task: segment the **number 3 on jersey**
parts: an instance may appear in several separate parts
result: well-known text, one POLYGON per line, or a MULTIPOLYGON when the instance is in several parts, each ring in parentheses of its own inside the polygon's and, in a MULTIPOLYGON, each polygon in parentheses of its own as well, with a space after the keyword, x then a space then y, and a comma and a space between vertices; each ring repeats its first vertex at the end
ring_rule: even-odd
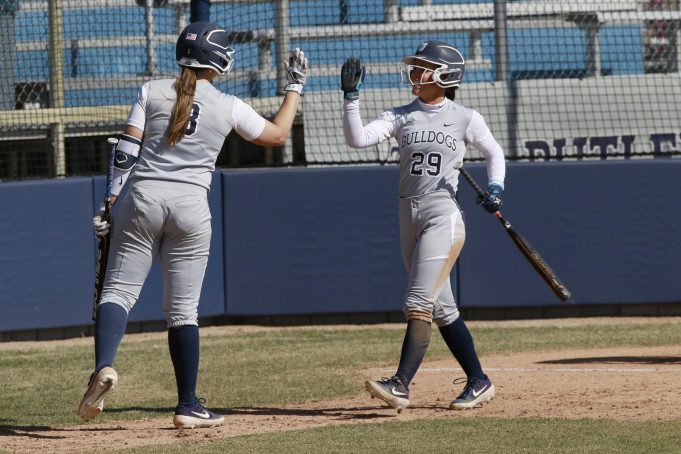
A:
POLYGON ((196 131, 198 125, 200 113, 200 107, 198 103, 193 103, 188 124, 187 129, 184 136, 192 136, 196 131))
POLYGON ((420 152, 414 152, 411 156, 413 161, 411 167, 411 174, 421 176, 424 174, 424 169, 429 176, 436 176, 440 174, 442 157, 440 153, 436 152, 429 153, 426 155, 420 152))

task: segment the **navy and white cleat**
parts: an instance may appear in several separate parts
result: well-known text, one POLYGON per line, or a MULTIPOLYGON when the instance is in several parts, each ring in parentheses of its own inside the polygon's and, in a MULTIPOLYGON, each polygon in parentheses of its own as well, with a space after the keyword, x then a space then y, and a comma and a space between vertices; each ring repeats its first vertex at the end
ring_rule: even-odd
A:
POLYGON ((224 420, 224 416, 212 412, 204 408, 205 399, 198 399, 193 407, 177 407, 173 421, 174 426, 179 429, 189 429, 214 427, 223 424, 224 420))
POLYGON ((380 399, 387 403, 390 407, 396 409, 398 413, 401 413, 403 409, 408 407, 410 403, 409 398, 409 393, 408 389, 396 375, 390 378, 384 378, 378 381, 366 381, 365 386, 371 397, 380 399))
POLYGON ((455 410, 471 409, 492 399, 495 395, 495 387, 486 375, 484 380, 474 377, 466 380, 466 385, 460 395, 450 403, 449 408, 455 410))

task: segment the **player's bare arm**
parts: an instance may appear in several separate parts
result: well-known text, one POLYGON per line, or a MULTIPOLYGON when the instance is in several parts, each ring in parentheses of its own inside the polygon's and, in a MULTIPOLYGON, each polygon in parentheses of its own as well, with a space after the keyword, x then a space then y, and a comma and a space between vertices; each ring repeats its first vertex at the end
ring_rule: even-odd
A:
POLYGON ((281 106, 272 121, 266 121, 265 127, 260 135, 252 142, 258 145, 267 146, 280 146, 284 144, 290 132, 297 111, 299 99, 306 81, 308 63, 303 51, 298 48, 291 50, 288 61, 283 62, 286 68, 286 84, 284 89, 285 93, 284 99, 281 106))

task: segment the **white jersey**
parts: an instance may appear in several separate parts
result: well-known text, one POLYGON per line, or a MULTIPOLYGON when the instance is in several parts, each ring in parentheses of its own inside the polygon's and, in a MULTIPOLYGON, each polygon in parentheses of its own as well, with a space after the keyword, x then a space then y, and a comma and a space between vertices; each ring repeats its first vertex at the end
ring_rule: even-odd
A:
POLYGON ((176 93, 173 87, 175 79, 164 79, 147 82, 139 91, 138 97, 129 114, 127 124, 145 131, 139 157, 130 177, 132 181, 146 179, 172 181, 195 184, 209 189, 216 161, 226 137, 233 129, 245 139, 251 141, 261 134, 265 126, 265 119, 258 114, 249 106, 235 96, 223 93, 207 82, 197 81, 193 105, 185 136, 174 146, 168 146, 166 132, 169 126, 172 109, 176 98, 176 93))
POLYGON ((359 101, 345 101, 343 121, 346 140, 351 147, 362 148, 375 145, 391 137, 396 138, 400 152, 400 176, 399 193, 400 197, 412 197, 443 190, 455 195, 458 185, 458 168, 462 166, 467 144, 472 143, 486 158, 489 183, 493 182, 503 186, 505 175, 505 164, 503 151, 492 135, 483 118, 479 113, 446 99, 438 105, 427 105, 417 98, 410 104, 389 109, 365 127, 362 123, 359 111, 359 101))

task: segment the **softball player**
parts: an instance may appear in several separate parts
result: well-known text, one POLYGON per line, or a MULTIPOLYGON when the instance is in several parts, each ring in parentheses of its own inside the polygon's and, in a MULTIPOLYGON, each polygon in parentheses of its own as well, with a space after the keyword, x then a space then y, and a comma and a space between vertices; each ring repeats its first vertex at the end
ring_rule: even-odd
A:
MULTIPOLYGON (((252 108, 234 96, 220 92, 211 83, 216 76, 228 74, 234 62, 234 50, 229 47, 227 31, 211 22, 196 22, 187 26, 179 36, 176 46, 176 61, 182 69, 178 79, 153 80, 142 86, 132 107, 116 153, 113 195, 117 197, 129 174, 131 186, 121 204, 118 224, 112 233, 112 243, 101 301, 96 317, 95 336, 96 366, 79 407, 80 416, 89 421, 102 412, 105 395, 117 385, 117 374, 112 365, 127 323, 127 316, 137 299, 153 261, 158 257, 162 267, 164 287, 163 308, 167 322, 169 347, 177 381, 178 401, 173 421, 177 428, 211 427, 222 424, 224 417, 205 409, 195 394, 199 361, 198 303, 208 257, 211 234, 211 219, 207 196, 217 157, 228 134, 233 130, 249 141, 264 146, 281 146, 289 134, 307 74, 307 60, 299 49, 293 49, 287 62, 287 84, 282 105, 271 122, 258 115, 252 108)), ((111 226, 98 216, 93 219, 96 235, 105 235, 111 226)))
POLYGON ((399 212, 401 249, 404 263, 409 275, 404 311, 408 322, 402 348, 399 366, 394 376, 380 380, 366 382, 366 389, 372 396, 383 400, 399 412, 409 405, 409 384, 416 373, 427 350, 431 332, 431 322, 435 322, 446 343, 468 377, 462 393, 450 402, 449 409, 468 409, 491 399, 495 394, 494 386, 482 370, 471 335, 460 315, 450 286, 449 275, 465 240, 464 222, 455 198, 459 172, 468 142, 474 145, 485 155, 489 183, 487 195, 480 202, 489 212, 496 212, 500 206, 505 174, 504 154, 479 113, 453 102, 456 90, 461 82, 465 67, 464 59, 458 50, 444 42, 431 40, 421 43, 415 54, 404 58, 401 73, 402 82, 410 84, 415 100, 409 104, 389 109, 364 127, 359 110, 359 90, 363 82, 365 69, 357 58, 348 59, 341 70, 341 87, 344 93, 343 125, 346 142, 353 148, 369 147, 395 136, 400 153, 399 212))

